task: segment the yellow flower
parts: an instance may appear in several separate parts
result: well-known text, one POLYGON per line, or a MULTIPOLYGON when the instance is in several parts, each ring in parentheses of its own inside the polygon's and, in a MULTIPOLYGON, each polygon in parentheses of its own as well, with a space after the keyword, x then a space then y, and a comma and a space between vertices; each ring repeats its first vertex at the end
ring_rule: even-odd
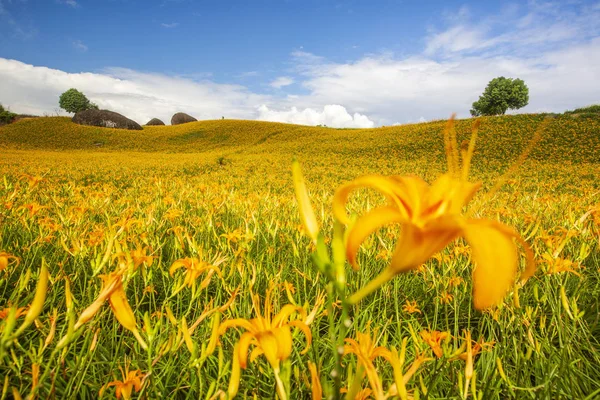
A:
POLYGON ((375 358, 380 357, 390 358, 390 354, 389 350, 382 346, 376 346, 368 331, 365 333, 357 332, 357 340, 349 338, 345 338, 344 354, 355 354, 358 360, 359 368, 357 371, 358 379, 362 379, 361 375, 366 373, 370 385, 376 399, 384 399, 383 387, 381 381, 373 363, 375 358))
POLYGON ((452 139, 452 126, 446 130, 446 141, 450 172, 438 177, 431 186, 417 176, 385 176, 371 175, 360 177, 339 187, 334 196, 333 209, 336 219, 348 225, 351 221, 346 214, 345 205, 351 193, 356 189, 364 187, 375 189, 387 198, 387 205, 376 208, 360 217, 349 230, 346 245, 347 258, 354 268, 358 269, 356 257, 359 248, 368 236, 387 224, 394 223, 401 224, 402 229, 389 266, 383 270, 379 276, 349 298, 349 303, 356 303, 399 273, 415 269, 458 237, 463 237, 469 242, 476 265, 473 273, 474 303, 476 308, 483 309, 499 303, 512 285, 517 274, 518 256, 514 238, 521 243, 527 256, 527 267, 522 277, 523 282, 534 274, 535 268, 532 251, 522 238, 512 228, 495 221, 469 218, 461 213, 462 209, 473 197, 482 184, 467 182, 467 178, 470 160, 473 152, 475 133, 468 149, 463 151, 464 166, 460 169, 456 152, 456 138, 452 139))
MULTIPOLYGON (((16 319, 24 315, 28 312, 28 307, 18 307, 20 308, 16 308, 15 316, 15 320, 16 319)), ((0 310, 0 320, 3 320, 7 318, 9 314, 12 309, 12 307, 4 307, 6 308, 0 310)))
POLYGON ((448 281, 448 286, 453 287, 457 287, 464 282, 462 278, 457 276, 452 276, 448 281))
POLYGON ((29 174, 24 173, 22 174, 21 175, 21 179, 27 181, 30 189, 36 186, 41 182, 46 180, 46 179, 38 175, 38 176, 29 175, 29 174))
POLYGON ((123 380, 121 381, 116 380, 111 382, 107 384, 102 388, 100 392, 101 397, 106 388, 113 386, 117 387, 115 393, 117 399, 123 398, 123 399, 127 400, 131 399, 132 391, 139 392, 142 388, 144 376, 140 370, 129 371, 127 366, 124 371, 120 366, 119 368, 121 371, 123 380))
POLYGON ((388 396, 398 395, 402 400, 406 400, 409 398, 406 385, 424 362, 434 360, 431 358, 425 357, 424 353, 416 354, 416 357, 411 365, 405 373, 404 368, 406 353, 407 339, 403 338, 400 352, 399 354, 396 348, 392 348, 388 355, 384 356, 393 367, 395 384, 388 390, 388 396))
POLYGON ((8 266, 12 259, 15 263, 15 265, 18 265, 20 261, 19 258, 12 255, 6 252, 2 251, 0 253, 0 272, 6 270, 8 266))
MULTIPOLYGON (((286 399, 285 390, 279 376, 280 362, 286 360, 292 353, 292 334, 290 328, 294 327, 299 329, 305 334, 307 341, 306 347, 300 354, 307 353, 312 340, 312 334, 307 324, 303 322, 306 318, 306 314, 303 308, 288 304, 281 308, 278 314, 274 315, 271 302, 271 290, 267 290, 264 306, 264 315, 261 315, 258 296, 252 298, 254 307, 257 317, 249 320, 243 319, 234 319, 223 322, 219 329, 220 336, 224 334, 229 327, 240 327, 246 330, 241 336, 236 346, 234 357, 234 362, 244 369, 247 367, 248 352, 250 345, 254 346, 250 356, 251 362, 260 355, 264 355, 274 371, 277 383, 277 389, 279 396, 286 399), (290 317, 295 313, 299 313, 302 319, 290 321, 290 317)), ((239 371, 232 371, 230 388, 232 385, 237 389, 240 377, 239 371)))
POLYGON ((567 272, 572 273, 580 277, 580 274, 576 271, 581 268, 581 264, 572 261, 561 257, 552 257, 550 254, 546 253, 541 257, 544 259, 544 263, 547 265, 546 270, 546 274, 554 274, 558 273, 567 272))
POLYGON ((113 313, 120 324, 127 329, 131 331, 142 347, 146 349, 147 347, 138 330, 135 316, 129 304, 123 287, 122 272, 118 271, 109 274, 100 276, 103 282, 103 287, 100 293, 94 302, 83 311, 74 326, 74 330, 78 329, 91 319, 97 313, 104 303, 104 301, 108 299, 113 313))
POLYGON ((417 306, 416 300, 411 303, 409 300, 406 300, 406 304, 402 307, 403 311, 409 313, 413 313, 418 312, 416 313, 421 313, 421 311, 417 306))
POLYGON ((440 302, 444 304, 448 304, 452 302, 453 298, 453 296, 447 292, 445 290, 440 296, 440 302))
POLYGON ((295 160, 294 161, 292 167, 294 185, 301 218, 305 231, 314 243, 316 244, 319 233, 319 225, 312 207, 301 171, 299 163, 295 160))
POLYGON ((148 267, 152 266, 155 257, 150 255, 146 254, 148 247, 141 248, 139 246, 135 249, 130 252, 132 260, 134 264, 134 268, 137 269, 141 264, 145 264, 148 267))
POLYGON ((323 398, 321 382, 317 368, 315 364, 309 361, 308 365, 311 376, 311 384, 312 400, 320 400, 323 398))
POLYGON ((201 288, 206 287, 210 281, 210 277, 216 272, 220 277, 221 273, 218 266, 225 261, 225 258, 217 258, 211 263, 199 260, 198 258, 187 258, 179 259, 172 264, 169 270, 170 277, 173 276, 176 271, 181 268, 186 268, 185 274, 184 285, 191 287, 195 286, 195 283, 202 273, 207 272, 207 277, 201 284, 201 288))
MULTIPOLYGON (((104 303, 107 298, 115 291, 119 283, 121 283, 121 275, 114 272, 110 274, 102 277, 103 282, 103 286, 101 291, 97 298, 82 312, 74 326, 74 330, 78 329, 91 319, 97 313, 104 303)), ((71 300, 70 290, 69 289, 66 296, 68 304, 71 300)))
MULTIPOLYGON (((119 277, 115 286, 108 298, 113 313, 121 325, 132 332, 137 330, 135 317, 131 308, 127 300, 123 286, 122 279, 119 277)), ((101 276, 106 286, 110 285, 113 278, 112 274, 101 276)))
POLYGON ((420 334, 421 338, 430 346, 436 357, 441 358, 443 355, 443 351, 441 345, 442 341, 449 337, 449 332, 431 331, 421 331, 420 334))

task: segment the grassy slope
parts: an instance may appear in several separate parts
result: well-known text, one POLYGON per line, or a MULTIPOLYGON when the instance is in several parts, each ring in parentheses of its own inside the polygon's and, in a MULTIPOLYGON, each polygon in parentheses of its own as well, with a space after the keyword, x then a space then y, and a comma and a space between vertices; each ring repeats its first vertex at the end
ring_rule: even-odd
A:
MULTIPOLYGON (((444 159, 442 135, 445 121, 371 129, 335 129, 256 121, 226 120, 202 121, 176 126, 144 127, 143 132, 81 126, 74 124, 66 117, 52 117, 25 120, 0 128, 0 148, 8 149, 69 150, 86 150, 99 152, 124 151, 192 153, 207 152, 218 152, 224 155, 238 153, 261 155, 274 152, 289 154, 302 154, 311 153, 315 155, 353 157, 367 156, 371 158, 413 160, 422 158, 437 162, 444 159)), ((564 115, 550 120, 543 134, 543 138, 532 154, 533 159, 566 162, 597 162, 600 149, 600 118, 576 118, 564 115)), ((544 119, 542 115, 520 115, 483 118, 476 149, 484 162, 511 160, 520 152, 544 119)), ((459 141, 467 139, 473 120, 468 119, 456 122, 459 141)))
MULTIPOLYGON (((23 258, 3 283, 4 292, 12 294, 28 268, 35 270, 45 256, 55 280, 41 321, 43 330, 30 330, 13 349, 24 363, 0 365, 0 373, 25 395, 32 384, 29 348, 44 340, 51 308, 59 308, 56 343, 66 328, 64 291, 58 268, 72 278, 78 313, 96 298, 100 284, 92 272, 91 261, 103 251, 103 246, 71 254, 69 249, 109 221, 121 221, 125 215, 142 221, 128 232, 126 241, 131 248, 140 240, 151 247, 156 258, 148 279, 139 274, 129 281, 127 294, 140 324, 143 313, 163 312, 167 304, 179 318, 196 321, 210 299, 223 305, 227 292, 241 286, 243 294, 223 318, 249 318, 252 314, 247 294, 251 288, 262 295, 272 283, 293 283, 296 302, 314 304, 316 293, 325 288, 324 279, 312 269, 306 240, 298 230, 299 221, 291 184, 290 157, 298 154, 318 217, 329 237, 331 233, 331 195, 339 183, 366 173, 415 173, 430 180, 443 171, 443 122, 363 130, 340 130, 248 121, 206 121, 175 127, 153 127, 140 132, 81 127, 64 118, 40 118, 0 128, 0 170, 5 176, 1 189, 0 248, 23 258), (174 280, 167 271, 176 259, 194 255, 195 250, 178 245, 172 230, 181 225, 207 254, 223 253, 227 258, 225 280, 216 280, 193 301, 189 290, 169 296, 174 280), (255 238, 230 243, 226 235, 238 229, 255 233, 255 238), (43 176, 45 180, 31 191, 22 173, 43 176), (34 218, 23 207, 31 203, 49 206, 34 218), (184 213, 172 218, 166 215, 171 208, 184 213), (55 221, 59 224, 50 237, 48 223, 55 221), (156 288, 156 295, 143 295, 147 286, 156 288), (13 206, 5 207, 16 192, 13 206), (225 156, 225 166, 216 161, 225 156), (92 145, 103 140, 103 148, 92 145), (83 218, 75 211, 85 209, 83 218)), ((589 217, 585 225, 578 221, 598 200, 600 120, 561 116, 552 120, 532 156, 536 159, 519 170, 515 179, 489 200, 481 192, 471 204, 477 216, 498 219, 516 228, 530 242, 540 263, 537 275, 520 291, 521 310, 513 308, 510 294, 498 316, 472 311, 470 255, 455 256, 448 262, 428 261, 429 274, 401 274, 363 303, 348 337, 371 326, 385 333, 378 344, 399 347, 401 337, 409 338, 409 360, 425 345, 412 337, 409 328, 449 331, 455 339, 448 345, 458 347, 464 329, 471 329, 474 337, 497 342, 492 349, 476 357, 477 386, 485 398, 595 398, 600 378, 598 370, 600 326, 598 322, 599 256, 595 225, 589 217), (542 255, 553 253, 568 231, 574 233, 559 256, 576 261, 586 245, 591 253, 582 260, 581 276, 566 273, 546 275, 542 255), (576 320, 563 311, 559 287, 584 315, 576 320), (416 300, 423 313, 410 315, 400 310, 406 300, 416 300), (499 378, 495 359, 501 359, 511 385, 499 378), (451 276, 463 277, 465 283, 453 290, 445 284, 451 276), (449 289, 455 301, 443 305, 439 299, 449 289)), ((120 377, 117 369, 127 357, 146 374, 150 367, 147 355, 136 346, 131 334, 122 329, 106 306, 67 353, 60 373, 41 381, 40 398, 77 392, 83 397, 96 397, 101 386, 120 377), (94 332, 100 332, 96 351, 88 351, 94 332)), ((241 332, 230 331, 222 339, 226 373, 217 372, 217 354, 212 355, 199 374, 185 345, 157 360, 145 392, 169 397, 202 397, 202 380, 226 388, 233 345, 241 332)), ((483 119, 473 173, 499 175, 517 157, 544 117, 524 115, 483 119)), ((409 385, 411 390, 419 386, 419 378, 429 390, 429 398, 460 398, 457 381, 463 380, 464 363, 447 359, 427 363, 409 385)), ((360 252, 361 271, 348 273, 349 292, 354 292, 389 263, 378 255, 395 245, 394 229, 369 239, 360 252)), ((303 371, 308 359, 320 365, 324 382, 331 372, 333 359, 327 332, 327 317, 321 316, 314 322, 312 350, 304 357, 298 353, 304 344, 301 334, 294 339, 293 365, 303 371)), ((274 384, 263 356, 243 371, 240 397, 272 397, 274 384)), ((155 351, 178 330, 162 318, 155 351)), ((294 375, 291 398, 308 398, 310 388, 294 375)), ((203 321, 192 338, 200 346, 210 335, 210 320, 203 321)), ((355 199, 350 209, 361 210, 376 204, 367 196, 355 199)), ((382 362, 376 363, 387 388, 391 383, 391 367, 382 362)), ((458 121, 459 137, 465 139, 473 120, 458 121)), ((52 360, 47 349, 41 371, 62 361, 52 360)), ((289 302, 283 293, 277 295, 279 306, 289 302)), ((356 369, 352 356, 345 356, 344 362, 356 369)), ((16 293, 13 304, 27 304, 16 293)), ((449 257, 461 244, 444 251, 449 257)))

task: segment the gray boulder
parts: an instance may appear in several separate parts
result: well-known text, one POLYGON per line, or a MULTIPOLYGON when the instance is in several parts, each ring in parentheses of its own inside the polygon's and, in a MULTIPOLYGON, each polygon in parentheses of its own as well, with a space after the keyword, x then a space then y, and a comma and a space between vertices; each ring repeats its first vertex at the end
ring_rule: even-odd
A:
POLYGON ((166 124, 161 120, 157 118, 154 118, 152 119, 146 123, 146 126, 161 126, 166 124))
POLYGON ((174 114, 172 118, 171 119, 171 125, 176 125, 198 121, 195 118, 187 114, 179 112, 179 113, 174 114))
POLYGON ((88 109, 90 110, 81 111, 75 114, 75 115, 72 119, 73 122, 81 125, 96 126, 101 127, 122 129, 135 130, 142 130, 143 128, 136 122, 118 113, 106 110, 98 110, 88 109))

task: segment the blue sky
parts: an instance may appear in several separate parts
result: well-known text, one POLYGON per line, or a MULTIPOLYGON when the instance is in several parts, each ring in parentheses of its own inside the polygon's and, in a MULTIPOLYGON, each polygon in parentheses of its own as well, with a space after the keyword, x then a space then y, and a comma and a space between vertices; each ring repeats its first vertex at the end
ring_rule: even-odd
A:
POLYGON ((55 113, 57 91, 76 85, 101 106, 141 119, 157 116, 169 120, 169 113, 182 109, 202 118, 217 118, 222 115, 238 118, 256 118, 313 124, 326 122, 341 126, 363 126, 384 125, 447 117, 453 111, 464 117, 489 80, 500 75, 524 78, 530 87, 531 102, 524 112, 558 111, 600 101, 598 88, 589 80, 598 79, 600 1, 514 2, 381 0, 377 1, 277 0, 216 1, 174 0, 145 1, 121 0, 0 0, 0 102, 20 112, 55 113))

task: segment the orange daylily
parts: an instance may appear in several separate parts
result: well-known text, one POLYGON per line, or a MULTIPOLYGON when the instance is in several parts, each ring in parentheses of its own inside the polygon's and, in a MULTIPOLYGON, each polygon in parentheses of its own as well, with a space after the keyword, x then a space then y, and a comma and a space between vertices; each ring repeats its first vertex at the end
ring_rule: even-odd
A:
POLYGON ((309 361, 308 365, 311 376, 311 391, 313 400, 320 400, 323 398, 322 387, 317 367, 315 364, 309 361))
POLYGON ((449 332, 431 331, 421 331, 420 334, 421 338, 430 346, 436 357, 441 358, 443 355, 443 351, 441 345, 442 341, 449 337, 449 332))
POLYGON ((389 359, 389 350, 382 346, 376 346, 376 344, 371 337, 369 330, 365 333, 357 332, 357 340, 349 338, 345 338, 344 354, 354 354, 357 356, 359 365, 367 376, 370 385, 376 399, 383 399, 384 398, 383 386, 373 363, 374 359, 378 357, 385 357, 389 359))
POLYGON ((416 301, 411 302, 408 300, 407 299, 405 305, 403 305, 402 309, 404 312, 411 313, 411 314, 416 312, 417 313, 421 313, 421 311, 418 307, 416 301))
POLYGON ((405 337, 402 341, 400 353, 394 348, 386 355, 383 356, 389 361, 393 368, 395 382, 388 391, 388 396, 398 395, 401 400, 406 400, 409 398, 406 385, 418 370, 422 364, 433 359, 425 356, 424 353, 417 354, 416 357, 408 370, 404 371, 404 367, 406 354, 407 340, 405 337))
POLYGON ((109 383, 104 386, 99 393, 101 397, 104 391, 104 390, 112 386, 116 386, 115 394, 117 399, 123 398, 123 399, 127 400, 131 399, 133 390, 135 390, 135 392, 139 392, 142 388, 144 376, 140 369, 136 370, 129 371, 127 366, 124 370, 120 366, 119 368, 121 371, 123 380, 121 381, 116 380, 109 383))
POLYGON ((148 255, 146 254, 148 247, 142 248, 138 246, 135 250, 130 251, 131 257, 134 264, 134 268, 137 269, 141 264, 145 264, 148 267, 152 266, 155 256, 148 255))
POLYGON ((24 173, 22 174, 21 175, 21 179, 27 181, 30 189, 36 186, 41 182, 45 180, 46 179, 38 175, 35 176, 24 173))
POLYGON ((386 399, 392 396, 398 395, 403 400, 408 400, 406 385, 418 370, 422 364, 433 359, 427 357, 423 354, 417 354, 415 359, 408 369, 404 372, 405 357, 406 353, 407 339, 403 338, 400 354, 396 348, 388 349, 382 346, 376 346, 376 344, 370 336, 370 331, 365 333, 357 332, 357 340, 351 339, 345 339, 344 354, 352 353, 357 356, 359 366, 355 380, 358 379, 355 383, 359 383, 366 373, 370 386, 369 394, 371 394, 377 399, 386 399), (391 385, 386 393, 384 393, 383 386, 372 360, 378 357, 382 357, 392 365, 394 372, 394 384, 391 385))
POLYGON ((0 255, 0 272, 6 270, 11 260, 15 262, 15 266, 19 264, 20 260, 19 258, 11 254, 1 250, 0 255))
POLYGON ((19 207, 19 209, 25 209, 29 211, 30 218, 38 214, 41 210, 49 208, 48 206, 42 206, 37 203, 30 203, 19 207))
POLYGON ((477 309, 483 309, 498 304, 512 285, 517 274, 519 260, 514 238, 524 247, 527 259, 527 268, 520 278, 525 282, 535 271, 533 253, 525 241, 511 228, 496 221, 470 218, 461 214, 462 209, 474 196, 482 184, 467 182, 469 166, 474 148, 475 130, 468 148, 463 151, 463 167, 459 166, 456 139, 452 134, 453 126, 451 121, 445 133, 449 172, 441 176, 430 186, 417 176, 385 176, 371 175, 360 177, 341 186, 334 195, 333 210, 337 220, 349 226, 350 220, 346 213, 345 206, 350 194, 356 189, 365 187, 374 189, 387 197, 387 205, 379 207, 358 218, 349 230, 346 245, 347 258, 354 268, 358 270, 357 253, 360 246, 368 236, 387 224, 394 223, 401 224, 402 230, 390 263, 373 281, 349 298, 349 303, 356 303, 399 273, 415 269, 458 237, 464 237, 471 246, 476 266, 473 272, 474 304, 477 309))
POLYGON ((545 264, 547 265, 546 270, 546 274, 552 274, 566 272, 572 273, 580 277, 580 275, 577 270, 581 269, 581 264, 561 257, 552 257, 550 254, 546 253, 542 255, 545 264))
POLYGON ((100 276, 103 282, 103 287, 99 295, 94 302, 83 311, 74 326, 74 330, 78 329, 91 319, 99 310, 108 298, 113 314, 121 325, 132 332, 142 347, 146 349, 147 347, 138 330, 135 316, 128 301, 124 290, 122 278, 122 272, 118 271, 109 274, 100 276))
POLYGON ((190 257, 177 260, 172 264, 169 270, 170 276, 173 276, 176 271, 181 268, 186 268, 185 274, 184 285, 191 287, 195 286, 197 278, 204 272, 207 272, 207 277, 201 284, 201 288, 206 287, 210 281, 210 279, 215 272, 220 276, 221 274, 220 269, 217 267, 224 262, 226 258, 216 258, 211 263, 194 258, 188 258, 190 257))
MULTIPOLYGON (((312 340, 312 334, 306 322, 306 312, 302 307, 298 307, 288 304, 282 307, 278 314, 274 315, 271 300, 271 290, 267 290, 264 306, 264 315, 261 315, 258 296, 252 296, 253 304, 257 317, 249 320, 243 319, 235 319, 226 321, 221 324, 219 330, 220 335, 224 334, 229 327, 240 327, 246 330, 241 336, 235 348, 234 361, 244 370, 247 366, 248 350, 251 344, 255 346, 250 355, 251 362, 260 355, 264 355, 274 371, 277 384, 277 391, 281 399, 287 398, 283 384, 279 377, 280 367, 280 362, 286 360, 292 354, 292 337, 291 328, 298 328, 305 334, 307 342, 306 348, 300 354, 307 353, 312 340), (291 316, 296 313, 300 314, 300 320, 290 320, 291 316)), ((239 370, 233 369, 230 386, 237 388, 229 396, 235 396, 240 377, 239 370)))
MULTIPOLYGON (((15 318, 18 318, 22 316, 27 314, 28 310, 28 307, 19 307, 18 309, 17 307, 15 314, 15 318)), ((9 314, 12 309, 12 307, 4 307, 6 308, 0 310, 0 320, 3 320, 7 318, 9 314)))

